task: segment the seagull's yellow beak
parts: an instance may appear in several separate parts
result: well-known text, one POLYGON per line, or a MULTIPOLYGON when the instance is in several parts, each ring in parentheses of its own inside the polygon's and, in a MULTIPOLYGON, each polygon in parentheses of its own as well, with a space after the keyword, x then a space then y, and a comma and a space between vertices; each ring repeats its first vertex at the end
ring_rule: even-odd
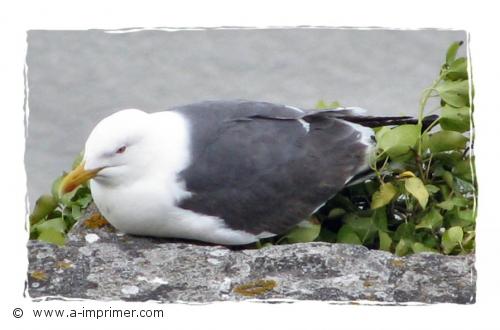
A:
POLYGON ((75 168, 64 177, 60 184, 59 189, 59 195, 61 196, 66 193, 68 193, 72 191, 82 184, 86 182, 97 175, 101 168, 90 170, 84 170, 84 162, 83 162, 75 168))

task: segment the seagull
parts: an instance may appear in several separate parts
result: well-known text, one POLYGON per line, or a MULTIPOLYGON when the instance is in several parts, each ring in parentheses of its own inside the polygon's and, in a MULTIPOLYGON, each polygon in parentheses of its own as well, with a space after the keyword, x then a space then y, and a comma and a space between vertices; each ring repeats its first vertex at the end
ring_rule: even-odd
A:
POLYGON ((89 179, 93 199, 101 214, 115 227, 122 232, 135 235, 189 239, 224 245, 242 245, 285 233, 316 211, 358 174, 368 169, 370 158, 374 151, 373 127, 412 120, 411 117, 377 117, 363 116, 358 108, 311 110, 273 103, 242 100, 220 100, 199 102, 153 113, 149 113, 136 109, 121 110, 105 118, 96 125, 86 141, 82 163, 61 180, 60 194, 68 193, 89 179))

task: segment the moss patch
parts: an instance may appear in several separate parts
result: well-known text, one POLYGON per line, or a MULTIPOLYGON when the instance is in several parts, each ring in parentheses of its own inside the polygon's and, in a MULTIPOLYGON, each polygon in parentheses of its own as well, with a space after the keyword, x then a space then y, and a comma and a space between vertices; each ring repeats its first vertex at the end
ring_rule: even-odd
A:
POLYGON ((235 287, 233 290, 236 293, 245 296, 254 296, 261 295, 270 291, 276 287, 277 285, 276 281, 272 280, 258 280, 252 281, 235 287))

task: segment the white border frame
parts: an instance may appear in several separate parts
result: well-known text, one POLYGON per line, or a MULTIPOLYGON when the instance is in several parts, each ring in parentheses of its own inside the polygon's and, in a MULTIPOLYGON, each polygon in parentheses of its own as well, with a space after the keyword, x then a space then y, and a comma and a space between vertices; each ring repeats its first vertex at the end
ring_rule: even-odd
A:
POLYGON ((128 329, 153 325, 178 329, 201 327, 222 329, 271 328, 278 327, 299 329, 320 328, 358 329, 363 328, 392 328, 421 329, 430 327, 442 329, 493 328, 497 326, 495 316, 498 288, 499 260, 496 243, 500 234, 497 201, 499 183, 497 167, 498 162, 499 118, 500 104, 496 89, 499 76, 497 25, 497 12, 492 4, 473 7, 459 1, 353 1, 342 3, 331 1, 198 1, 79 1, 47 0, 43 1, 20 1, 3 7, 0 16, 2 46, 0 75, 2 108, 0 112, 0 171, 3 180, 0 198, 3 208, 2 237, 1 324, 8 329, 35 326, 40 329, 86 329, 93 326, 128 329), (93 308, 101 307, 146 308, 147 303, 60 301, 34 302, 22 296, 27 262, 25 245, 27 234, 20 222, 25 216, 26 175, 24 169, 24 87, 23 74, 26 51, 26 29, 69 29, 147 27, 165 26, 194 27, 240 26, 253 27, 293 27, 301 25, 340 27, 382 27, 404 29, 437 28, 467 30, 470 34, 470 48, 476 95, 475 100, 476 152, 479 189, 477 264, 478 276, 476 305, 462 305, 442 304, 427 306, 374 306, 332 305, 320 302, 299 302, 291 304, 241 303, 216 303, 204 305, 166 304, 152 304, 151 308, 163 308, 166 314, 164 319, 33 319, 30 308, 79 308, 91 304, 93 308), (12 309, 22 307, 26 313, 22 319, 12 318, 12 309))

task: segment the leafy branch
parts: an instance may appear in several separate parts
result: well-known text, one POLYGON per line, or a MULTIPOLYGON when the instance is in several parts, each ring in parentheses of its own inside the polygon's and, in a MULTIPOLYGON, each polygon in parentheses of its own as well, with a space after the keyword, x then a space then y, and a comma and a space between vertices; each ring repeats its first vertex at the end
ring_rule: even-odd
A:
POLYGON ((315 214, 320 223, 295 228, 279 242, 323 241, 364 245, 371 248, 390 251, 400 255, 422 252, 438 252, 446 254, 457 254, 470 253, 475 247, 476 187, 474 165, 469 131, 471 126, 470 117, 473 109, 471 99, 474 92, 469 90, 467 58, 456 56, 462 42, 455 42, 449 48, 437 79, 423 91, 418 108, 418 122, 414 125, 401 125, 393 128, 383 127, 376 129, 377 152, 370 165, 375 177, 359 184, 347 187, 315 214), (423 120, 431 97, 440 97, 440 105, 431 111, 440 111, 440 117, 423 130, 423 120))
MULTIPOLYGON (((67 233, 81 216, 83 212, 93 200, 88 185, 82 185, 72 192, 61 196, 59 194, 59 185, 66 173, 64 173, 54 181, 52 185, 51 194, 42 195, 36 202, 34 209, 29 218, 30 222, 30 239, 36 239, 59 245, 64 245, 67 233)), ((74 161, 72 166, 73 170, 81 161, 82 153, 74 161)))

